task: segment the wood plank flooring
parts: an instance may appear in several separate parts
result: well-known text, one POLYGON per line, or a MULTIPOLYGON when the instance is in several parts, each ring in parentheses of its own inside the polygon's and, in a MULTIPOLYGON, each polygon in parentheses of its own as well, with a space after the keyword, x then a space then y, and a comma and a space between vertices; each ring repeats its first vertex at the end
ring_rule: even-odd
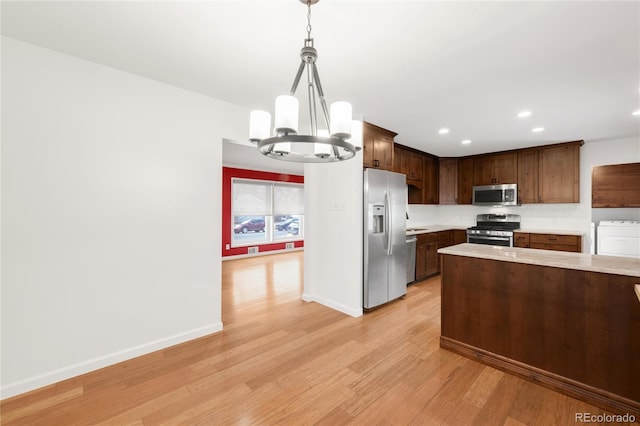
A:
POLYGON ((438 277, 410 286, 406 297, 355 319, 320 305, 301 301, 303 273, 303 252, 282 254, 223 262, 223 315, 224 331, 112 366, 3 401, 1 407, 1 425, 255 425, 441 425, 574 425, 576 413, 604 414, 602 410, 462 357, 439 348, 440 322, 440 281, 438 277))

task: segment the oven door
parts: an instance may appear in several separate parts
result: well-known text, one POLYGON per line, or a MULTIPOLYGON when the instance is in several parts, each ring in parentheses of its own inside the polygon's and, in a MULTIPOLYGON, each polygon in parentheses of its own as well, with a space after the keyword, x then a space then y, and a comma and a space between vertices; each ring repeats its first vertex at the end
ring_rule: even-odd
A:
POLYGON ((509 247, 513 246, 513 236, 487 236, 471 235, 467 235, 467 242, 469 243, 489 245, 509 247))

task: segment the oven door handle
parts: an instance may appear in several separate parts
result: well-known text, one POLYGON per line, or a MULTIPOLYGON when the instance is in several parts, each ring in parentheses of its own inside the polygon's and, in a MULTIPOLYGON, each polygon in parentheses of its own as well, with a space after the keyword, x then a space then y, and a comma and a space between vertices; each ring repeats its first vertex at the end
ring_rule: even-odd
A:
POLYGON ((511 237, 489 236, 470 236, 470 238, 480 239, 489 240, 504 241, 508 241, 512 238, 511 237))

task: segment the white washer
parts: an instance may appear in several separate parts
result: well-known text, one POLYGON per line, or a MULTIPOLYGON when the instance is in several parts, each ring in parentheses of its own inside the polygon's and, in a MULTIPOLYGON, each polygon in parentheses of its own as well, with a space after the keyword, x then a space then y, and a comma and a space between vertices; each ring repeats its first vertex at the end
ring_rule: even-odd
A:
POLYGON ((597 255, 603 255, 633 257, 640 258, 640 221, 612 220, 602 220, 597 227, 597 255))

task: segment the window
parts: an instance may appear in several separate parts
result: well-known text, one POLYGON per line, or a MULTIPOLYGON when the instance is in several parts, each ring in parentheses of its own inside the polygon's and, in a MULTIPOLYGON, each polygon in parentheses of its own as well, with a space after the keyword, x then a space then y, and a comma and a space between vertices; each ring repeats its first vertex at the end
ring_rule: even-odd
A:
POLYGON ((294 240, 303 239, 304 196, 303 185, 269 181, 238 179, 233 178, 232 183, 232 245, 237 246, 294 240))

